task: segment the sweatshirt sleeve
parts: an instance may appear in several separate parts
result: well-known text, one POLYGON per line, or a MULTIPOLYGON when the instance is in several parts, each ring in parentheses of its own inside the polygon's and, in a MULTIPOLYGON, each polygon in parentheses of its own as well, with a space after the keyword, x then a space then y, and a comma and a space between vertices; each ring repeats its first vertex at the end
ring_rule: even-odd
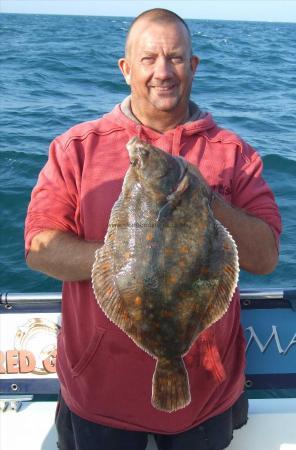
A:
POLYGON ((252 147, 243 142, 243 147, 238 158, 235 173, 233 190, 234 194, 232 199, 234 206, 242 209, 266 222, 271 228, 274 234, 276 241, 278 247, 279 245, 279 238, 281 231, 281 219, 278 207, 271 189, 262 177, 263 163, 260 157, 252 147))
POLYGON ((75 218, 78 210, 77 180, 75 180, 75 171, 67 153, 56 138, 50 146, 48 160, 39 175, 37 183, 32 192, 25 223, 25 244, 26 256, 29 251, 32 239, 38 233, 45 230, 51 229, 75 233, 77 233, 75 218))

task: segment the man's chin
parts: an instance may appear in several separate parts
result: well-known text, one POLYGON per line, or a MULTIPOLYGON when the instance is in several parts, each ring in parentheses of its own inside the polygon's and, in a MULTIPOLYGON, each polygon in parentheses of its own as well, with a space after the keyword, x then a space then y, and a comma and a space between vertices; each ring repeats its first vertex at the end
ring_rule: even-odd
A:
POLYGON ((155 108, 156 109, 160 111, 167 112, 173 112, 176 107, 178 104, 178 99, 174 98, 163 98, 159 99, 155 99, 151 102, 155 108))

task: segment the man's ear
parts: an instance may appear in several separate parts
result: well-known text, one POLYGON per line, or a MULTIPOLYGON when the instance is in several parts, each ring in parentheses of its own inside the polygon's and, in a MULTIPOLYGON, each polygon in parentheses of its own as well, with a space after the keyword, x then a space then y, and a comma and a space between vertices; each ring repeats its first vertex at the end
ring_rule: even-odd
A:
POLYGON ((130 75, 131 71, 130 66, 128 62, 125 58, 120 58, 118 61, 118 65, 120 69, 120 70, 124 77, 127 84, 130 85, 130 75))
POLYGON ((191 69, 193 73, 193 75, 196 71, 197 67, 199 64, 200 60, 196 55, 192 55, 190 61, 191 69))

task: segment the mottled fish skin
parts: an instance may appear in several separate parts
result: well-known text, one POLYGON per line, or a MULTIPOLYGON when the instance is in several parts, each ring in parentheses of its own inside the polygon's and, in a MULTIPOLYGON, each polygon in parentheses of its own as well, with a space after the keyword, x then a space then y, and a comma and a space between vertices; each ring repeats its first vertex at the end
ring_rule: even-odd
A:
POLYGON ((182 158, 177 158, 134 137, 127 145, 131 163, 124 180, 122 191, 112 210, 104 245, 101 249, 97 250, 92 273, 92 282, 96 298, 103 311, 113 322, 131 337, 136 344, 157 359, 152 385, 152 404, 158 409, 169 412, 175 411, 188 405, 191 399, 188 375, 182 358, 202 331, 221 318, 228 308, 237 284, 239 270, 237 248, 228 231, 215 219, 209 206, 209 189, 196 169, 182 158))

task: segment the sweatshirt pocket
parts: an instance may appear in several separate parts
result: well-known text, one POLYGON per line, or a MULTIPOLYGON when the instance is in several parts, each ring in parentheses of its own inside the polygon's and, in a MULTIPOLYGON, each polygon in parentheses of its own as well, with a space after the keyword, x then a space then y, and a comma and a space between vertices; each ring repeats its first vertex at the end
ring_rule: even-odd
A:
POLYGON ((88 411, 88 418, 95 422, 99 416, 119 419, 127 416, 132 423, 137 423, 139 414, 138 405, 145 405, 145 409, 152 408, 151 403, 152 380, 155 367, 155 360, 135 344, 127 335, 120 331, 107 329, 102 332, 99 328, 91 339, 84 354, 71 370, 69 385, 69 406, 75 407, 75 413, 83 417, 83 412, 88 411))
POLYGON ((105 329, 98 327, 96 327, 89 343, 78 362, 72 367, 72 375, 75 377, 79 376, 85 369, 93 358, 98 349, 105 332, 105 329))

